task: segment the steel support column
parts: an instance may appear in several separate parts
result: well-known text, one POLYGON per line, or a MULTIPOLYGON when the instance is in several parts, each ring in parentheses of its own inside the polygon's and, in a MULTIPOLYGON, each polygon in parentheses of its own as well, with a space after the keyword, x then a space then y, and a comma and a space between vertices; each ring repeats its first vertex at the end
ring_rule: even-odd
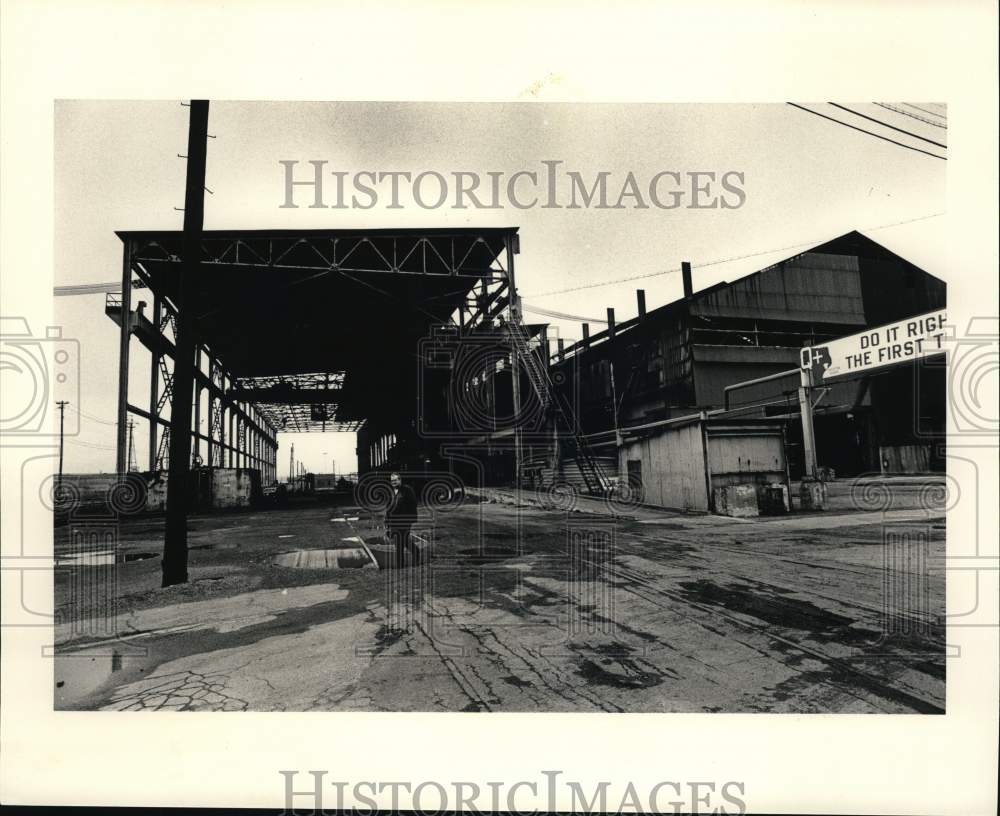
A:
POLYGON ((237 467, 242 468, 247 468, 246 449, 246 445, 247 423, 244 417, 240 416, 238 419, 237 467))
POLYGON ((131 299, 132 289, 131 282, 132 248, 131 241, 125 240, 123 248, 122 287, 121 298, 121 326, 119 342, 119 372, 116 441, 116 472, 121 477, 127 472, 127 445, 129 357, 131 330, 131 299))
MULTIPOLYGON (((151 351, 149 413, 154 417, 158 416, 160 351, 158 344, 151 351)), ((148 470, 153 473, 157 468, 158 422, 154 419, 149 421, 148 440, 149 449, 148 454, 148 470)), ((162 302, 160 297, 154 294, 153 303, 153 323, 156 328, 158 340, 161 332, 162 308, 162 302)))
MULTIPOLYGON (((522 450, 520 377, 520 363, 517 343, 512 339, 510 348, 511 362, 512 402, 514 422, 514 479, 516 488, 521 486, 522 450)), ((509 294, 509 311, 511 324, 519 331, 521 322, 521 315, 519 297, 515 286, 514 267, 514 243, 511 236, 506 236, 505 241, 509 294)))
MULTIPOLYGON (((207 466, 214 467, 216 463, 214 459, 215 449, 215 437, 217 433, 217 399, 215 394, 209 389, 208 396, 208 439, 206 445, 206 457, 205 461, 207 466)), ((213 357, 209 353, 209 374, 210 380, 214 383, 216 379, 215 364, 213 357)))
MULTIPOLYGON (((200 424, 201 422, 201 407, 202 387, 198 377, 195 375, 194 388, 194 393, 193 438, 192 442, 193 446, 192 463, 195 457, 200 458, 200 441, 199 436, 201 432, 200 424)), ((195 349, 194 368, 196 373, 201 373, 202 350, 200 346, 195 349)))
MULTIPOLYGON (((227 406, 220 398, 219 413, 219 454, 218 458, 220 467, 225 467, 226 447, 227 440, 226 427, 227 406)), ((225 385, 226 380, 223 374, 223 385, 225 385)))

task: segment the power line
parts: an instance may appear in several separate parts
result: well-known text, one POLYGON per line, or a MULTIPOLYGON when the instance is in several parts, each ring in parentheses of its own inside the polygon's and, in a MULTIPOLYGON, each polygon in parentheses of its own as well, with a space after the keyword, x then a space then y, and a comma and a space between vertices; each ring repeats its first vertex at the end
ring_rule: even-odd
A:
POLYGON ((947 119, 946 115, 925 109, 925 108, 915 105, 911 103, 901 103, 907 106, 931 115, 936 116, 940 118, 947 119))
POLYGON ((53 288, 54 296, 80 295, 105 293, 119 291, 121 287, 121 282, 109 282, 77 285, 57 286, 53 288))
POLYGON ((887 103, 875 102, 873 104, 894 112, 914 119, 932 126, 947 130, 947 125, 936 122, 921 116, 909 112, 887 103))
POLYGON ((947 160, 947 158, 895 140, 850 124, 843 121, 808 108, 788 101, 786 104, 819 117, 826 119, 835 123, 866 134, 916 152, 942 160, 947 160))
POLYGON ((947 149, 947 145, 943 144, 887 123, 881 120, 864 114, 837 103, 829 102, 831 106, 845 111, 859 117, 896 131, 913 137, 942 148, 947 149))
POLYGON ((103 445, 94 443, 89 443, 78 440, 67 439, 65 443, 69 444, 92 449, 101 450, 109 450, 107 451, 115 450, 114 446, 103 445))
POLYGON ((548 310, 542 308, 529 305, 524 303, 522 298, 522 309, 531 313, 554 318, 583 322, 606 325, 608 321, 589 317, 548 310))
MULTIPOLYGON (((590 284, 521 296, 533 298, 561 294, 654 277, 680 272, 680 267, 673 268, 590 284)), ((694 268, 703 268, 759 256, 768 255, 777 252, 795 249, 805 246, 817 246, 830 238, 821 238, 776 248, 694 264, 694 268)), ((863 232, 870 232, 920 221, 942 216, 944 212, 939 212, 872 227, 864 227, 857 230, 863 232)))
POLYGON ((99 418, 89 414, 72 405, 69 407, 82 417, 101 424, 112 426, 117 426, 117 422, 110 421, 99 418))
MULTIPOLYGON (((530 297, 535 298, 555 295, 612 285, 618 283, 622 283, 680 272, 680 267, 676 267, 670 269, 657 271, 643 274, 578 286, 527 295, 521 297, 530 297)), ((768 254, 766 252, 758 254, 768 254)))

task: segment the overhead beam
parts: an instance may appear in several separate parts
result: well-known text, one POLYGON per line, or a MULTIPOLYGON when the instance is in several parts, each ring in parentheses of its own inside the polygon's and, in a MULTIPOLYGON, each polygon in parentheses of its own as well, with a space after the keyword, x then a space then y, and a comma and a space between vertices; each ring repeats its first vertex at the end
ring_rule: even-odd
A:
POLYGON ((278 385, 261 388, 245 387, 237 387, 231 388, 226 392, 230 399, 259 403, 278 404, 322 404, 337 403, 343 395, 343 389, 339 387, 323 388, 302 388, 289 385, 278 385))

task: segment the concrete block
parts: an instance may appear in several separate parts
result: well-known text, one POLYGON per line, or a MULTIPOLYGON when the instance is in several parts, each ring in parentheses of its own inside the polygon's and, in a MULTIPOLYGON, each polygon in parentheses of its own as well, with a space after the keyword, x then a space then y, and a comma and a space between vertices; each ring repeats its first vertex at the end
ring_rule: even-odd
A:
POLYGON ((255 482, 259 477, 255 469, 231 468, 217 468, 212 470, 212 509, 229 509, 249 507, 254 497, 255 491, 255 482))
POLYGON ((130 514, 145 512, 162 512, 166 507, 166 484, 165 475, 144 473, 130 473, 127 477, 129 485, 123 490, 120 486, 117 474, 101 474, 68 474, 64 476, 65 497, 56 508, 56 512, 61 516, 67 513, 113 513, 122 512, 130 514))
POLYGON ((148 484, 146 510, 150 512, 165 512, 166 508, 167 490, 167 482, 165 473, 162 478, 153 478, 148 484))
POLYGON ((824 510, 827 500, 827 486, 825 482, 809 480, 803 480, 800 485, 799 497, 801 510, 806 511, 811 511, 824 510))
POLYGON ((783 483, 769 483, 756 486, 759 511, 764 515, 779 515, 788 513, 791 509, 790 497, 787 485, 783 483))
POLYGON ((758 502, 757 489, 755 485, 730 485, 728 486, 715 488, 713 495, 716 514, 743 518, 756 517, 760 515, 760 511, 758 502))

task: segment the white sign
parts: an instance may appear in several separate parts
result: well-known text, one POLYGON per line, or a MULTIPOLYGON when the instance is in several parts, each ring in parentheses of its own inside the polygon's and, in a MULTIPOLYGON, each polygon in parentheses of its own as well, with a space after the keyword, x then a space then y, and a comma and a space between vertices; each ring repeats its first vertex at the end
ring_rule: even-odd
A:
POLYGON ((804 370, 811 370, 812 384, 817 385, 834 378, 915 360, 944 352, 946 311, 940 310, 904 320, 831 341, 826 344, 803 348, 801 354, 801 365, 804 370))

